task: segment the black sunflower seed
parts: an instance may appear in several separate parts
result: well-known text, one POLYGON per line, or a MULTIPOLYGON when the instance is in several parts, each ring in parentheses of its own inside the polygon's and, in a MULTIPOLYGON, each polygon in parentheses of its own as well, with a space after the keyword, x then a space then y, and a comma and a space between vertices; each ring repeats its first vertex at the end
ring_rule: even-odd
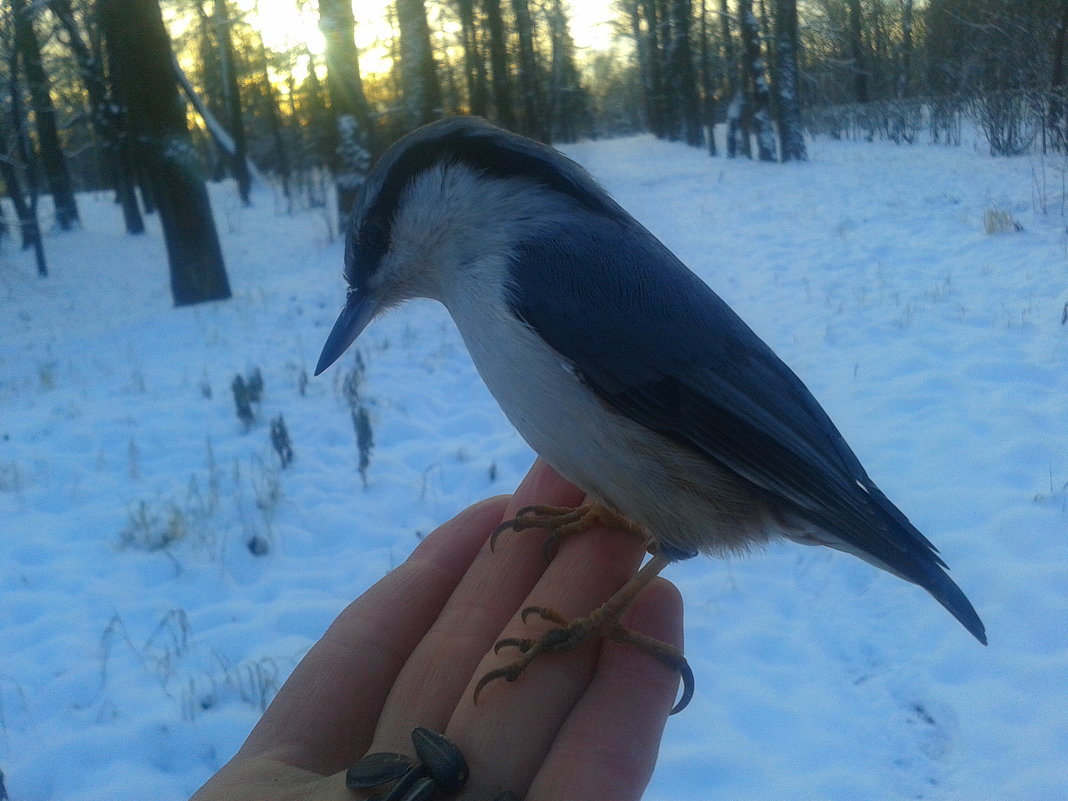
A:
POLYGON ((346 771, 346 786, 351 789, 358 789, 375 787, 398 779, 414 765, 410 757, 402 754, 386 752, 380 752, 367 755, 358 761, 346 771))
POLYGON ((459 792, 467 781, 469 770, 466 761, 458 747, 442 735, 418 726, 412 732, 412 741, 418 756, 441 792, 450 795, 459 792))

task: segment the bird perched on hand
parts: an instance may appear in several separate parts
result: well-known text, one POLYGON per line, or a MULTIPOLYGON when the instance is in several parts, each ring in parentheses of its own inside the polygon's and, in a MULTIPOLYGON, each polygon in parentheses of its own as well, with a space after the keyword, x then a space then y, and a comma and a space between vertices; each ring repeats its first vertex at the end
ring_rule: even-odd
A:
POLYGON ((566 650, 593 631, 637 643, 686 673, 685 662, 669 645, 652 645, 616 622, 627 604, 668 562, 698 553, 725 554, 777 537, 844 550, 924 588, 985 645, 985 628, 968 600, 946 573, 935 548, 881 492, 805 385, 714 292, 605 192, 581 167, 555 150, 472 117, 454 117, 422 127, 397 141, 373 167, 354 204, 344 260, 349 295, 316 366, 317 375, 337 359, 377 314, 410 298, 438 299, 450 313, 482 378, 511 422, 535 451, 596 502, 580 511, 534 508, 521 512, 513 527, 571 530, 605 514, 647 537, 653 557, 629 585, 588 618, 567 622, 547 609, 527 609, 560 625, 540 640, 501 641, 525 652, 515 664, 486 675, 477 690, 494 678, 514 679, 537 653, 566 650))

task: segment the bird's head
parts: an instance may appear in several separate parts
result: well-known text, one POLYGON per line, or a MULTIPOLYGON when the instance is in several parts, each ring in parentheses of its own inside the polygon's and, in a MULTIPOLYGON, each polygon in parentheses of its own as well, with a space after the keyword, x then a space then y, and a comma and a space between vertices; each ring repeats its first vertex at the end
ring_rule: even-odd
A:
POLYGON ((473 117, 454 117, 424 126, 401 138, 379 159, 361 187, 353 207, 346 239, 345 277, 349 287, 345 307, 331 331, 316 368, 316 376, 337 360, 378 313, 410 298, 427 297, 447 303, 451 294, 468 291, 472 286, 503 288, 511 252, 533 236, 560 236, 560 221, 574 218, 576 211, 612 216, 624 213, 582 168, 556 150, 473 117))

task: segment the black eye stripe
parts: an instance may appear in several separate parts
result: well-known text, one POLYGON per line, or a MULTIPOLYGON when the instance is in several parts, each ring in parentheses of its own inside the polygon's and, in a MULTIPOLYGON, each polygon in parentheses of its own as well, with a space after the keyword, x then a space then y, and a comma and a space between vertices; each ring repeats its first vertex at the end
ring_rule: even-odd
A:
POLYGON ((382 218, 377 216, 372 216, 363 223, 359 232, 358 243, 361 247, 373 252, 383 252, 388 250, 390 238, 390 228, 382 218))
POLYGON ((379 216, 369 216, 353 231, 347 242, 345 258, 345 277, 351 287, 362 289, 368 277, 376 272, 379 264, 389 248, 390 240, 390 226, 388 221, 379 216))

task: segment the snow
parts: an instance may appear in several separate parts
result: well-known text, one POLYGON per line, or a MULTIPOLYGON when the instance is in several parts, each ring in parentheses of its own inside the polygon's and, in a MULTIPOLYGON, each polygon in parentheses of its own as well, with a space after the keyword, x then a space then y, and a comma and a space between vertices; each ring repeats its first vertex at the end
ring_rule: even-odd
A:
MULTIPOLYGON (((989 159, 970 148, 812 141, 809 163, 781 165, 707 158, 700 150, 638 137, 565 147, 726 299, 810 386, 885 492, 933 539, 987 625, 991 645, 983 649, 927 594, 850 556, 789 544, 729 562, 695 559, 668 569, 685 596, 687 651, 698 685, 692 706, 669 721, 648 799, 1068 799, 1068 381, 1065 308, 1068 242, 1062 217, 1033 212, 1037 159, 989 159), (1010 214, 1024 230, 987 235, 983 220, 991 208, 1010 214)), ((321 378, 305 380, 342 302, 341 247, 320 211, 284 216, 265 188, 243 209, 232 186, 213 187, 213 200, 235 297, 229 302, 173 310, 159 230, 127 238, 117 209, 105 195, 80 197, 83 230, 48 238, 51 277, 37 279, 31 257, 6 241, 0 254, 0 748, 0 766, 12 801, 186 798, 234 752, 277 687, 341 607, 407 556, 421 535, 476 499, 513 489, 533 458, 483 388, 446 313, 430 303, 413 303, 375 323, 361 339, 359 398, 370 414, 374 442, 365 489, 345 386, 354 353, 321 378), (256 422, 248 429, 235 416, 230 381, 257 368, 266 386, 256 422), (269 422, 283 415, 296 459, 283 471, 269 445, 269 422), (268 553, 255 557, 245 544, 257 537, 268 553)))

